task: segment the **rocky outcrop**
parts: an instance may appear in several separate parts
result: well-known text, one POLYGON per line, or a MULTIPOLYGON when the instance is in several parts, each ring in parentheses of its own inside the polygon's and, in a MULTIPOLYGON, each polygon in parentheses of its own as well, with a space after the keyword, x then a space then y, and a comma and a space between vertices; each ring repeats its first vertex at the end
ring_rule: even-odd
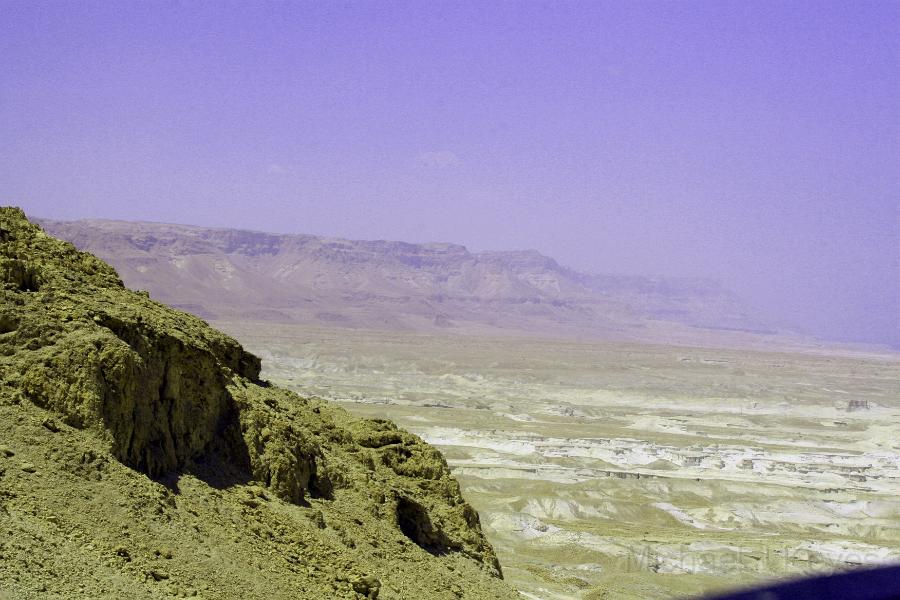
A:
MULTIPOLYGON (((384 537, 406 539, 420 549, 422 564, 453 554, 475 565, 488 579, 501 577, 499 562, 481 532, 477 513, 464 501, 443 457, 435 449, 385 420, 359 420, 323 401, 298 396, 259 380, 260 361, 229 337, 213 329, 197 317, 167 307, 125 287, 114 270, 100 260, 44 233, 17 209, 2 208, 0 216, 0 406, 43 409, 62 426, 99 440, 115 460, 158 481, 173 481, 190 473, 219 488, 258 484, 283 503, 351 516, 361 531, 386 527, 384 537)), ((373 598, 374 584, 348 583, 360 596, 373 598)), ((364 541, 375 543, 393 540, 351 540, 346 545, 352 549, 364 541)))

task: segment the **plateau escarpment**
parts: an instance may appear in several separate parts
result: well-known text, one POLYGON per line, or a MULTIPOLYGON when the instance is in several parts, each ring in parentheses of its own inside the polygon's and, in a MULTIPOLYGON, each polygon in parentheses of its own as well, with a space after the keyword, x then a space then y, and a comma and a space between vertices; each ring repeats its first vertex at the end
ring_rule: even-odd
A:
POLYGON ((17 597, 128 597, 201 596, 207 598, 514 598, 516 593, 502 582, 498 561, 481 532, 478 515, 464 500, 440 452, 384 419, 357 419, 329 403, 277 388, 259 379, 260 361, 232 339, 191 315, 171 309, 123 286, 116 272, 104 262, 44 233, 17 209, 3 208, 0 212, 0 553, 0 592, 17 597))
POLYGON ((161 224, 112 221, 40 221, 49 232, 111 262, 131 287, 149 290, 154 297, 217 321, 261 321, 413 331, 507 332, 614 339, 695 341, 707 335, 755 337, 766 328, 730 291, 710 280, 585 274, 563 266, 535 251, 471 252, 459 245, 350 240, 161 224))

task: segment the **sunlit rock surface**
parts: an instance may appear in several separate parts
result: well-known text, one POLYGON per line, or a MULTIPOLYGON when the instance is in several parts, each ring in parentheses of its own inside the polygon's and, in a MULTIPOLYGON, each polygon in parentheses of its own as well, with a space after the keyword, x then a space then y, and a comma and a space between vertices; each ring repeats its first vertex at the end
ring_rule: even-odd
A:
POLYGON ((304 397, 259 379, 260 361, 231 338, 198 319, 125 288, 110 265, 40 231, 18 209, 0 208, 0 598, 150 598, 173 597, 284 599, 516 598, 515 590, 503 582, 495 553, 482 533, 478 514, 463 498, 438 450, 385 419, 361 419, 326 401, 304 397))

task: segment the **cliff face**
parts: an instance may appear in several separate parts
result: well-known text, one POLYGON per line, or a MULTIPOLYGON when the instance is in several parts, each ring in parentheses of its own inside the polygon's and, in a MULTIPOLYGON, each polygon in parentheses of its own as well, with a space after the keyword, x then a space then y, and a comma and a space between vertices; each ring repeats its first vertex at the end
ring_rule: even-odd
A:
POLYGON ((147 597, 187 590, 211 598, 251 597, 488 598, 516 597, 501 581, 499 563, 481 531, 477 514, 464 500, 441 455, 418 438, 383 420, 359 420, 320 400, 304 398, 259 381, 260 362, 231 339, 191 315, 171 309, 124 287, 115 271, 100 260, 44 233, 15 208, 0 208, 0 448, 0 524, 16 543, 0 542, 0 589, 22 598, 47 592, 70 595, 147 597), (90 547, 71 552, 70 544, 81 535, 90 547), (160 500, 134 504, 133 497, 160 500), (265 556, 262 574, 255 564, 265 556), (227 546, 227 557, 213 557, 227 546))
POLYGON ((766 328, 728 290, 709 280, 584 274, 564 267, 535 251, 474 253, 459 245, 330 239, 307 235, 279 235, 247 231, 111 221, 41 222, 53 234, 112 262, 131 287, 149 290, 153 296, 216 320, 260 320, 407 330, 428 330, 451 327, 463 331, 508 331, 618 339, 670 341, 675 334, 683 336, 705 329, 761 330, 766 328))

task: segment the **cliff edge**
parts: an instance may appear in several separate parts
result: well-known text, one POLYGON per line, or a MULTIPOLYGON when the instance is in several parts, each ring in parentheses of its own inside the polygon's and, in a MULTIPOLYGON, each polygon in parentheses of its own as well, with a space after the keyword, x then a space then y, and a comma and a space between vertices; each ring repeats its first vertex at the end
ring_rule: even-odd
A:
POLYGON ((16 208, 0 208, 0 598, 104 597, 301 598, 516 598, 518 594, 503 582, 497 558, 482 533, 477 513, 465 502, 440 452, 388 421, 355 419, 342 409, 315 398, 304 398, 259 380, 260 360, 201 320, 125 288, 115 270, 102 261, 44 233, 16 208))

